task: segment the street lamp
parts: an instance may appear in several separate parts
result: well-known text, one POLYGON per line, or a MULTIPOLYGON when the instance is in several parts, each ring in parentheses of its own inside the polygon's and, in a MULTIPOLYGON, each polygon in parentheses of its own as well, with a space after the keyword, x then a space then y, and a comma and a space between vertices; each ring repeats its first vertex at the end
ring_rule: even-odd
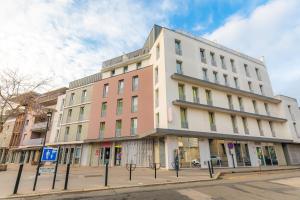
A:
POLYGON ((49 127, 49 122, 51 121, 52 113, 50 110, 48 110, 47 115, 47 121, 45 135, 44 133, 43 145, 40 151, 38 163, 36 173, 33 187, 33 191, 35 191, 36 187, 36 185, 39 173, 40 165, 41 165, 41 161, 43 150, 44 149, 46 140, 47 134, 49 127))

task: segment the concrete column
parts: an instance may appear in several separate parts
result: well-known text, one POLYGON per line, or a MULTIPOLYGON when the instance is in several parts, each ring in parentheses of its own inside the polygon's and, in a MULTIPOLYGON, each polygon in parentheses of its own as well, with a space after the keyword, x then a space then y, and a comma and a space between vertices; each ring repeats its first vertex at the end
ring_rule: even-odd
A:
POLYGON ((233 161, 236 168, 237 167, 237 163, 235 150, 234 148, 230 149, 228 147, 228 143, 232 143, 227 141, 226 141, 224 142, 225 148, 225 149, 228 161, 228 167, 234 168, 233 167, 233 161), (232 156, 233 158, 233 159, 232 161, 232 156), (233 156, 232 155, 233 153, 233 156))
POLYGON ((200 158, 201 168, 208 168, 208 164, 207 161, 211 159, 209 143, 209 140, 207 139, 201 139, 199 140, 199 144, 200 158))
POLYGON ((287 164, 285 156, 283 151, 282 144, 280 143, 274 143, 274 148, 276 155, 279 167, 280 166, 286 166, 287 164))
POLYGON ((111 146, 110 153, 110 166, 114 166, 115 152, 115 142, 113 142, 111 146))
POLYGON ((92 144, 84 144, 82 145, 81 154, 80 165, 85 166, 91 166, 91 160, 92 148, 92 144))
POLYGON ((178 141, 176 136, 166 136, 165 139, 165 154, 166 158, 165 156, 166 162, 166 169, 172 169, 172 162, 174 162, 174 150, 178 149, 178 141))
POLYGON ((259 159, 256 152, 256 144, 255 146, 254 142, 250 142, 248 143, 249 153, 251 164, 251 166, 255 167, 259 167, 259 159))

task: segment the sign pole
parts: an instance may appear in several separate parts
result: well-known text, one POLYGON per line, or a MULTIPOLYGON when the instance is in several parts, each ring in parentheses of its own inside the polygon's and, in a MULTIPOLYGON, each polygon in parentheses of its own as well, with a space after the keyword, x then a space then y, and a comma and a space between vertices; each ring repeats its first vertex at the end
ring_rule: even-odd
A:
POLYGON ((23 168, 23 163, 21 163, 19 167, 19 169, 16 181, 13 194, 17 194, 18 189, 20 180, 22 174, 23 168))
POLYGON ((55 184, 57 172, 58 165, 60 152, 61 149, 59 145, 57 155, 57 159, 55 167, 54 175, 53 179, 52 188, 53 190, 55 188, 55 184))

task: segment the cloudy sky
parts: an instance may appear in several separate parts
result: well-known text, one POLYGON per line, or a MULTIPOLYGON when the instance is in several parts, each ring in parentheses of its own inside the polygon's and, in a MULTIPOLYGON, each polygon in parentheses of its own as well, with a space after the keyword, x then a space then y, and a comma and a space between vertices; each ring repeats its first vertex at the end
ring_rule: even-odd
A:
POLYGON ((265 56, 267 66, 275 93, 283 94, 297 98, 300 102, 300 50, 300 0, 275 0, 271 1, 263 0, 165 0, 159 1, 144 0, 98 0, 1 0, 0 5, 0 70, 7 68, 17 69, 26 74, 32 74, 40 78, 52 78, 51 87, 67 86, 68 82, 81 77, 95 73, 100 70, 102 61, 136 49, 141 47, 153 24, 157 24, 184 31, 213 40, 254 57, 265 56))

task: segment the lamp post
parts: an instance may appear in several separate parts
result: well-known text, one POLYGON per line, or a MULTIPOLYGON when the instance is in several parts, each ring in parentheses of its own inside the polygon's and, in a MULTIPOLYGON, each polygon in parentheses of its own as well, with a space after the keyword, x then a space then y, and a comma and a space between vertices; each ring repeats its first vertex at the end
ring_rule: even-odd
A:
POLYGON ((40 165, 41 165, 41 161, 43 150, 45 146, 46 138, 49 127, 49 123, 51 119, 52 115, 52 113, 53 112, 49 111, 47 113, 47 121, 45 135, 44 133, 43 145, 40 151, 38 163, 36 173, 33 187, 33 191, 35 191, 38 177, 39 173, 40 165))

